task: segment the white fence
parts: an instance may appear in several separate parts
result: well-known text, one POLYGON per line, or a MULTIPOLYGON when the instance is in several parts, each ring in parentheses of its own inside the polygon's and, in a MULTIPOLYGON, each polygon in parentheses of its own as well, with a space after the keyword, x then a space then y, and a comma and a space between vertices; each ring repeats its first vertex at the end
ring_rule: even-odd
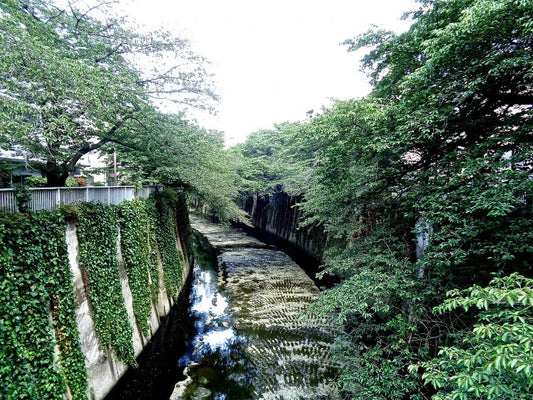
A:
MULTIPOLYGON (((45 188, 31 188, 31 201, 30 205, 33 210, 40 210, 45 209, 52 210, 58 207, 62 204, 67 204, 79 202, 88 202, 92 201, 107 204, 118 204, 126 200, 131 200, 135 198, 147 198, 149 195, 157 190, 157 186, 148 186, 141 189, 137 189, 133 186, 88 186, 86 187, 67 187, 45 188)), ((18 211, 14 189, 0 189, 0 210, 18 211)))

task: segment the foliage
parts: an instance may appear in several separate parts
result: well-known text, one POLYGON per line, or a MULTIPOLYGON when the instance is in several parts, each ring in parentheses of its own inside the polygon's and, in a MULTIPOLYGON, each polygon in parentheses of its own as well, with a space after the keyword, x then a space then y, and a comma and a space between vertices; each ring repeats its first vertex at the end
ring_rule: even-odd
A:
POLYGON ((439 313, 452 312, 461 308, 467 311, 472 308, 479 310, 477 317, 478 323, 453 346, 442 347, 439 352, 439 357, 421 364, 424 370, 423 377, 427 383, 431 383, 439 392, 432 399, 521 399, 529 397, 533 394, 533 348, 532 344, 533 332, 533 280, 526 278, 515 273, 506 277, 493 279, 487 287, 474 286, 464 290, 454 290, 449 292, 443 304, 434 309, 439 313))
POLYGON ((65 182, 65 186, 68 187, 78 187, 78 182, 73 178, 67 178, 65 182))
POLYGON ((286 122, 276 125, 274 129, 257 131, 249 135, 245 143, 237 145, 230 149, 230 153, 236 165, 236 169, 243 180, 240 188, 242 193, 266 195, 282 190, 291 194, 299 194, 311 185, 312 178, 309 173, 316 163, 316 153, 319 145, 307 130, 307 124, 286 122))
POLYGON ((420 306, 424 289, 415 278, 415 267, 405 253, 405 242, 394 237, 406 227, 402 224, 388 229, 378 228, 370 235, 357 238, 347 245, 341 245, 342 241, 338 241, 338 247, 330 244, 325 256, 326 260, 322 274, 333 274, 342 279, 339 284, 322 292, 317 302, 310 307, 308 312, 331 317, 335 316, 344 326, 344 333, 337 338, 331 355, 343 365, 335 382, 354 399, 386 399, 401 398, 421 391, 421 385, 414 376, 409 376, 405 367, 423 356, 431 348, 433 337, 418 325, 428 320, 420 306))
MULTIPOLYGON (((0 255, 0 341, 5 345, 0 348, 0 379, 2 383, 0 397, 8 399, 29 398, 60 399, 68 389, 74 399, 85 399, 87 395, 87 372, 80 344, 75 312, 76 304, 72 283, 73 279, 69 264, 65 234, 65 221, 77 221, 79 242, 79 260, 90 304, 91 314, 102 347, 110 346, 117 359, 135 365, 131 325, 125 308, 117 258, 118 233, 117 226, 120 221, 122 254, 132 293, 134 313, 144 333, 150 334, 148 324, 152 300, 157 301, 159 289, 158 247, 156 241, 156 231, 163 235, 173 232, 176 212, 182 217, 183 203, 169 193, 160 196, 157 225, 152 214, 156 211, 154 199, 124 202, 119 206, 106 206, 99 203, 84 203, 78 206, 64 205, 57 210, 22 213, 0 214, 0 243, 3 250, 0 255), (162 220, 167 216, 173 217, 168 221, 162 220), (164 222, 162 229, 155 227, 164 222), (164 210, 171 205, 174 209, 164 210)), ((173 279, 180 279, 184 261, 182 255, 177 252, 176 242, 164 241, 166 247, 161 249, 161 259, 168 263, 164 272, 173 279)))
POLYGON ((61 399, 68 386, 74 399, 85 399, 87 389, 85 363, 81 350, 75 316, 75 302, 66 248, 64 220, 59 212, 36 212, 25 215, 21 214, 2 215, 0 223, 0 239, 3 250, 0 254, 0 331, 2 346, 0 350, 0 379, 2 383, 1 397, 8 399, 30 398, 61 399), (55 359, 54 336, 59 348, 59 366, 55 359), (49 323, 51 317, 53 324, 49 323))
MULTIPOLYGON (((348 366, 340 372, 339 383, 349 398, 428 398, 432 391, 419 377, 408 374, 404 365, 433 357, 449 336, 468 337, 475 317, 467 311, 433 315, 431 309, 442 301, 447 290, 487 284, 492 278, 518 272, 529 277, 533 267, 532 162, 533 76, 531 72, 533 36, 533 5, 530 0, 477 0, 423 1, 419 10, 410 14, 414 22, 408 31, 398 35, 376 29, 346 43, 350 50, 368 49, 363 61, 375 88, 366 99, 340 101, 288 135, 278 131, 257 134, 241 147, 244 160, 257 169, 243 169, 246 178, 253 181, 242 189, 279 190, 288 187, 291 156, 307 163, 297 165, 311 177, 300 188, 303 193, 304 224, 320 225, 329 236, 323 271, 341 278, 340 285, 324 292, 312 311, 335 314, 346 326, 333 355, 348 366), (427 226, 426 232, 417 231, 417 226, 427 226)), ((527 393, 529 383, 507 371, 501 373, 527 393)), ((474 380, 466 380, 462 389, 480 390, 474 380)), ((455 357, 445 367, 455 367, 455 357)))
POLYGON ((151 268, 149 226, 149 222, 145 202, 141 200, 125 201, 119 205, 120 215, 120 242, 122 255, 133 299, 133 310, 139 325, 144 335, 148 336, 150 332, 148 321, 150 317, 152 303, 151 300, 150 282, 159 281, 159 276, 156 265, 155 271, 151 268))
POLYGON ((119 267, 117 261, 117 222, 116 209, 112 206, 106 206, 100 203, 81 203, 78 220, 79 258, 80 265, 87 280, 87 294, 90 302, 91 312, 100 343, 103 349, 109 346, 118 360, 136 366, 132 337, 133 333, 123 299, 119 267))
POLYGON ((5 188, 9 187, 10 182, 11 178, 11 174, 16 168, 17 167, 15 163, 9 161, 4 159, 0 159, 0 187, 5 188))
POLYGON ((265 130, 251 133, 248 137, 245 143, 236 145, 232 149, 233 157, 241 156, 238 168, 240 174, 249 186, 243 189, 248 192, 252 193, 263 194, 274 191, 277 185, 281 184, 280 174, 281 174, 278 158, 284 144, 284 139, 280 130, 276 130, 269 131, 265 130))
POLYGON ((213 90, 210 76, 204 68, 205 61, 191 50, 188 42, 163 31, 144 33, 130 22, 114 16, 112 9, 114 2, 99 2, 95 7, 72 1, 59 3, 52 0, 9 0, 0 4, 0 44, 5 51, 0 64, 0 147, 19 150, 28 157, 46 160, 47 186, 74 185, 68 178, 83 155, 96 150, 108 155, 117 152, 121 183, 140 185, 151 181, 181 187, 201 198, 222 218, 239 218, 242 214, 233 201, 237 196, 238 177, 228 161, 220 132, 208 131, 195 126, 183 112, 172 114, 165 111, 186 108, 211 110, 217 97, 213 90))
POLYGON ((317 143, 317 164, 314 172, 316 183, 307 190, 306 201, 302 206, 308 217, 307 223, 317 221, 334 236, 347 241, 356 236, 364 236, 372 230, 374 215, 386 212, 388 206, 394 215, 398 210, 399 202, 391 196, 385 181, 380 173, 389 159, 388 143, 384 143, 380 136, 383 129, 380 125, 382 121, 382 111, 380 105, 366 100, 352 100, 337 103, 329 110, 315 119, 308 128, 317 143))
POLYGON ((176 216, 176 209, 179 202, 177 194, 168 189, 155 195, 156 227, 155 226, 156 237, 164 273, 165 286, 169 296, 175 296, 183 281, 183 267, 185 263, 183 255, 177 246, 177 238, 179 237, 176 228, 177 223, 176 216))
POLYGON ((23 213, 27 213, 31 211, 31 203, 32 195, 30 190, 28 186, 21 184, 14 184, 13 187, 15 191, 15 196, 19 212, 23 213))
POLYGON ((26 178, 25 177, 24 183, 29 187, 45 187, 46 185, 46 178, 39 176, 30 176, 26 178))
POLYGON ((532 251, 530 235, 523 237, 516 234, 518 230, 530 232, 530 218, 526 201, 532 189, 532 182, 528 177, 531 166, 531 139, 528 134, 531 124, 531 74, 526 71, 531 62, 530 44, 532 36, 529 21, 533 9, 528 1, 500 1, 488 3, 477 1, 454 1, 446 3, 436 2, 420 15, 408 33, 391 39, 380 49, 382 57, 376 60, 392 72, 377 83, 376 94, 394 100, 386 110, 386 126, 393 129, 386 140, 395 147, 392 168, 388 168, 387 184, 406 196, 405 202, 411 201, 421 218, 433 223, 432 247, 423 266, 426 277, 442 279, 444 293, 447 285, 469 285, 472 279, 485 283, 490 279, 490 271, 512 272, 511 265, 529 269, 529 263, 521 256, 532 251), (404 49, 401 58, 395 55, 404 49))
MULTIPOLYGON (((222 219, 239 218, 241 213, 233 201, 239 195, 237 190, 239 179, 229 162, 227 153, 223 147, 223 137, 221 133, 202 130, 192 127, 182 126, 180 134, 175 134, 166 141, 167 146, 153 148, 154 160, 158 163, 158 167, 154 174, 158 181, 172 187, 181 187, 189 193, 199 197, 213 209, 222 219)), ((170 133, 172 128, 170 124, 167 129, 170 133)), ((176 120, 173 125, 177 125, 176 120)))
POLYGON ((96 6, 70 1, 63 9, 48 0, 8 0, 1 3, 0 42, 4 52, 0 63, 1 91, 0 115, 1 147, 6 148, 17 148, 25 152, 29 158, 45 158, 49 186, 62 186, 80 158, 87 153, 113 143, 130 148, 138 146, 139 142, 149 143, 149 131, 155 131, 163 116, 155 104, 164 101, 209 108, 215 98, 208 75, 203 68, 203 60, 191 51, 187 42, 174 37, 167 32, 154 32, 143 34, 131 29, 111 12, 112 2, 102 2, 96 6))
POLYGON ((151 278, 150 285, 151 298, 154 303, 157 303, 160 289, 159 266, 161 257, 158 249, 156 228, 157 222, 157 211, 154 199, 152 195, 146 202, 145 204, 147 216, 148 229, 149 263, 149 273, 151 278))

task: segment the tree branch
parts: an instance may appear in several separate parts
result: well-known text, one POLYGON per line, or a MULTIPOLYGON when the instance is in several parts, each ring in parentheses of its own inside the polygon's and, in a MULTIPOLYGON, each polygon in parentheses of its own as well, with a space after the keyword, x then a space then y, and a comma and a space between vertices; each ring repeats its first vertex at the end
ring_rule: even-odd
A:
POLYGON ((84 146, 80 148, 72 158, 66 163, 67 169, 72 170, 80 159, 86 154, 90 152, 98 149, 107 143, 111 141, 111 136, 123 125, 126 120, 131 117, 126 117, 126 118, 117 122, 109 131, 104 138, 99 141, 95 143, 88 143, 84 146))

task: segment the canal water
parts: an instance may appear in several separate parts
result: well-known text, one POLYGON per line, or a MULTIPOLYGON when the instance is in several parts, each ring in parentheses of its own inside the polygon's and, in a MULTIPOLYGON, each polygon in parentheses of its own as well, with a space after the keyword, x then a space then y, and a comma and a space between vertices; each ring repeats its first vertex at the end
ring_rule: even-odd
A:
POLYGON ((302 318, 302 313, 320 294, 314 283, 299 266, 285 254, 264 244, 240 231, 192 217, 191 222, 196 234, 196 258, 190 295, 189 313, 193 329, 186 334, 186 349, 177 364, 184 369, 184 378, 177 382, 171 400, 237 400, 244 399, 287 400, 314 399, 332 400, 340 398, 333 384, 338 366, 330 358, 330 351, 335 333, 328 322, 316 317, 302 318))

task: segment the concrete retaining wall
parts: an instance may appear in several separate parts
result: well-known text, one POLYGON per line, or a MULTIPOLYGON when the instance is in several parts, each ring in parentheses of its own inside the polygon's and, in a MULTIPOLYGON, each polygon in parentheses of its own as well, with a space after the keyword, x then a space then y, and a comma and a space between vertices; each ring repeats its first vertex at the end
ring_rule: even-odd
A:
POLYGON ((289 243, 290 245, 295 246, 320 262, 327 241, 327 237, 321 229, 313 226, 301 228, 300 223, 303 215, 302 210, 296 206, 302 200, 300 197, 290 196, 282 191, 271 195, 262 196, 254 195, 243 200, 242 208, 249 213, 253 226, 260 232, 268 233, 289 243))
MULTIPOLYGON (((78 262, 78 241, 75 224, 69 223, 66 230, 66 237, 69 261, 74 278, 73 284, 77 300, 79 305, 76 311, 76 319, 80 334, 81 348, 86 360, 86 365, 89 377, 88 382, 91 398, 98 400, 104 398, 128 368, 127 365, 114 359, 109 348, 102 348, 98 340, 93 321, 90 314, 90 306, 85 287, 83 274, 78 262)), ((133 312, 132 297, 126 272, 124 268, 119 241, 117 241, 117 257, 121 276, 122 292, 131 325, 133 329, 133 341, 136 357, 140 354, 144 347, 159 328, 161 318, 168 315, 174 303, 173 298, 166 293, 163 277, 163 271, 161 263, 159 263, 159 271, 160 289, 157 304, 153 304, 149 323, 151 335, 147 337, 143 335, 137 323, 133 312)), ((184 283, 189 274, 189 263, 183 269, 184 283)), ((181 241, 177 240, 178 249, 184 254, 181 248, 181 241)))

